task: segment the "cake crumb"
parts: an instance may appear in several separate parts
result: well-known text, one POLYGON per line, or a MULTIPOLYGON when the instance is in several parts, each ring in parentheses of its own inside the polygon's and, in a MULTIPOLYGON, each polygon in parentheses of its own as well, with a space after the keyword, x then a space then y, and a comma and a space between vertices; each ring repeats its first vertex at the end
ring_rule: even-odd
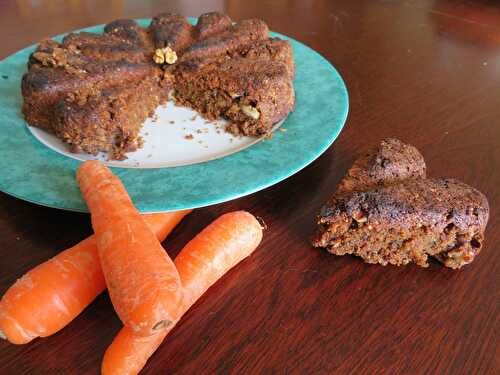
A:
POLYGON ((284 133, 288 130, 285 128, 279 128, 279 131, 283 133, 284 133))
POLYGON ((169 124, 175 124, 175 121, 171 120, 170 119, 169 124))
POLYGON ((148 154, 147 157, 147 158, 151 158, 152 156, 152 154, 148 154))
POLYGON ((191 134, 188 134, 183 137, 187 140, 191 140, 195 137, 191 134))
POLYGON ((195 115, 191 117, 190 120, 191 121, 195 121, 197 119, 197 115, 195 115))

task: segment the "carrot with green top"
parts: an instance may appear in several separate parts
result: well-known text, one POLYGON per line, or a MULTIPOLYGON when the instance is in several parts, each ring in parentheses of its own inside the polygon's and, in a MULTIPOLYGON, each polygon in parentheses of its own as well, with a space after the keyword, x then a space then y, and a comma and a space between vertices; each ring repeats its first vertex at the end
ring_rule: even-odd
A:
MULTIPOLYGON (((28 272, 9 288, 0 301, 0 335, 15 344, 25 344, 37 337, 45 337, 53 334, 60 330, 68 324, 104 290, 106 286, 99 261, 95 237, 91 236, 76 245, 58 254, 49 260, 37 266, 28 272)), ((145 220, 155 234, 159 241, 163 241, 167 236, 190 210, 158 214, 143 214, 145 220)))
POLYGON ((165 330, 179 318, 182 306, 182 288, 177 270, 158 240, 133 204, 125 188, 118 177, 112 174, 108 168, 98 161, 85 161, 77 171, 77 179, 83 196, 91 214, 92 224, 96 238, 100 262, 112 303, 120 319, 128 327, 137 335, 146 336, 165 330))
MULTIPOLYGON (((262 227, 252 214, 242 211, 238 211, 223 215, 217 219, 204 229, 185 246, 175 260, 184 291, 182 315, 218 280, 226 273, 255 250, 261 241, 262 237, 262 227)), ((105 353, 102 365, 102 375, 130 375, 137 374, 144 366, 149 358, 157 349, 173 326, 172 324, 165 332, 147 337, 139 336, 127 327, 122 328, 105 353)))

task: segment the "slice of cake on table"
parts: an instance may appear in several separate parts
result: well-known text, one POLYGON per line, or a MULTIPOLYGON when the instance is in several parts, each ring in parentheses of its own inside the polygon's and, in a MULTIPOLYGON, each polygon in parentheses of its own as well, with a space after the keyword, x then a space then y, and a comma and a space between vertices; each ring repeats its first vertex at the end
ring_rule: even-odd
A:
POLYGON ((318 229, 313 241, 313 246, 326 248, 330 252, 337 255, 353 254, 361 257, 368 263, 403 265, 413 262, 424 267, 428 265, 428 257, 432 256, 449 268, 459 268, 473 261, 482 248, 485 228, 489 217, 489 207, 486 197, 475 189, 454 179, 425 179, 425 164, 422 157, 415 148, 395 140, 386 140, 368 154, 357 160, 339 185, 340 189, 322 208, 318 220, 318 229))
POLYGON ((262 20, 251 19, 234 23, 227 15, 211 12, 200 16, 194 27, 181 15, 164 13, 154 17, 148 27, 142 28, 134 20, 116 20, 105 26, 103 35, 84 32, 68 34, 60 43, 52 40, 42 41, 29 59, 28 72, 24 75, 22 85, 24 117, 30 125, 39 127, 54 134, 69 145, 72 151, 95 154, 100 151, 107 152, 111 159, 124 159, 126 153, 141 147, 142 143, 139 133, 143 123, 159 105, 171 98, 192 108, 208 119, 224 118, 229 121, 226 130, 235 134, 262 136, 272 131, 273 125, 284 119, 293 109, 295 100, 293 86, 294 65, 291 46, 287 41, 269 37, 268 27, 262 20))

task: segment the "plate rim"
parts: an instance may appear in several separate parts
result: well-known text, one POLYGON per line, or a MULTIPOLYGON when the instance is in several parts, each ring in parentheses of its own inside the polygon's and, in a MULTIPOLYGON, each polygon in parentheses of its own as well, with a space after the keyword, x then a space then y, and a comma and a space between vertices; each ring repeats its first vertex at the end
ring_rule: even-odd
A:
MULTIPOLYGON (((332 145, 346 125, 349 112, 349 94, 345 83, 337 68, 320 53, 303 43, 295 39, 277 32, 269 32, 274 36, 290 41, 316 56, 322 64, 328 67, 339 89, 339 94, 342 98, 342 107, 336 118, 337 125, 330 134, 328 142, 318 146, 314 152, 301 162, 291 168, 286 168, 286 172, 272 175, 263 182, 253 184, 249 187, 235 193, 227 193, 216 198, 208 198, 190 205, 183 204, 178 207, 157 210, 143 207, 135 201, 136 206, 141 212, 148 213, 176 211, 180 209, 199 208, 217 204, 237 199, 267 188, 287 179, 305 168, 317 159, 332 145)), ((0 182, 0 191, 19 199, 39 205, 68 211, 81 212, 89 212, 85 206, 81 208, 70 206, 65 201, 54 204, 17 193, 6 187, 0 182)), ((185 168, 190 166, 185 166, 162 168, 127 168, 112 166, 111 169, 116 173, 125 170, 146 171, 185 168)), ((105 23, 74 30, 51 37, 57 39, 72 32, 88 31, 93 32, 102 32, 105 23)), ((81 162, 60 154, 43 144, 33 136, 25 126, 24 132, 42 147, 62 158, 69 159, 77 163, 81 162)), ((245 149, 222 158, 199 163, 194 165, 203 165, 230 158, 263 143, 262 140, 245 149)), ((36 47, 36 43, 17 51, 0 60, 0 64, 18 54, 22 54, 36 47)), ((151 18, 134 19, 140 24, 150 22, 151 18)), ((190 22, 195 22, 196 18, 188 17, 190 22)), ((297 95, 296 83, 294 83, 294 90, 297 95)), ((21 120, 26 124, 21 114, 21 120)))

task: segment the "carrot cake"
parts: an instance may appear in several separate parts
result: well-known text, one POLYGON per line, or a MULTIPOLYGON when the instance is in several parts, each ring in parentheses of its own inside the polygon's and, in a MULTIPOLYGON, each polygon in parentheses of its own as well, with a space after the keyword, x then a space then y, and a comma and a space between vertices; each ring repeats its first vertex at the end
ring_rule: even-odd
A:
POLYGON ((368 263, 403 265, 413 262, 424 267, 428 265, 428 257, 432 256, 449 268, 459 268, 473 261, 482 248, 485 228, 489 217, 489 207, 486 197, 476 189, 454 179, 425 179, 425 163, 418 150, 397 140, 388 139, 356 161, 340 184, 336 193, 322 208, 318 220, 318 229, 313 239, 313 246, 326 248, 330 252, 337 255, 352 254, 362 257, 368 263))
POLYGON ((291 46, 288 41, 270 37, 267 25, 262 20, 250 19, 235 23, 226 15, 214 12, 201 15, 195 25, 191 25, 186 18, 175 14, 161 14, 153 18, 149 26, 143 29, 133 20, 118 20, 106 25, 102 34, 82 32, 69 34, 60 42, 49 40, 42 41, 28 59, 28 71, 22 79, 23 113, 28 123, 52 133, 69 145, 72 151, 95 154, 100 151, 107 152, 111 159, 124 159, 126 153, 141 147, 142 143, 139 132, 145 119, 152 115, 157 106, 171 99, 182 105, 189 106, 211 121, 220 117, 228 119, 227 132, 252 136, 268 135, 275 124, 283 119, 293 110, 295 100, 293 84, 294 64, 291 46))

